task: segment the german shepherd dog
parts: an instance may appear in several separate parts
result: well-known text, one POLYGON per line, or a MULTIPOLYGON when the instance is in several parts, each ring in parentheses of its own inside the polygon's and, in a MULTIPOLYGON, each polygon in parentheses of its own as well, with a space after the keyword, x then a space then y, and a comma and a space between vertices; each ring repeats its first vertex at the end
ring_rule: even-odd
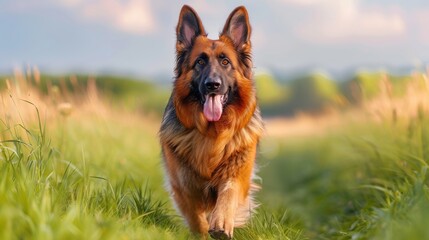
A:
POLYGON ((176 58, 175 79, 171 96, 165 110, 159 134, 169 190, 176 206, 193 232, 206 237, 208 232, 214 239, 232 239, 234 227, 243 226, 255 207, 251 195, 258 187, 251 182, 254 174, 257 146, 264 129, 257 102, 254 84, 252 77, 251 42, 250 43, 251 28, 246 8, 242 6, 235 9, 229 16, 218 40, 209 39, 198 15, 191 7, 184 5, 181 10, 176 31, 176 58))

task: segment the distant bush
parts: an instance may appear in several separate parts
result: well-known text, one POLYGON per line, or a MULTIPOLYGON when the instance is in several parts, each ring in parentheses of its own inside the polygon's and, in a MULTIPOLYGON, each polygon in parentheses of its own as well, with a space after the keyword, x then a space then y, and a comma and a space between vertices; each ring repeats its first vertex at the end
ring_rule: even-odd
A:
POLYGON ((88 89, 90 81, 94 81, 97 91, 114 105, 118 105, 129 108, 131 110, 154 113, 158 115, 162 114, 163 108, 168 99, 168 91, 147 80, 130 78, 129 77, 105 75, 100 76, 76 75, 61 76, 41 75, 39 82, 34 85, 39 88, 42 93, 49 94, 52 89, 56 89, 62 94, 75 93, 73 94, 85 93, 88 89))
POLYGON ((380 87, 382 79, 385 78, 385 74, 380 72, 358 72, 353 78, 345 82, 342 87, 343 93, 349 102, 354 104, 362 102, 362 101, 371 99, 380 94, 380 87))
POLYGON ((264 72, 256 74, 254 78, 256 83, 257 94, 259 101, 259 103, 264 105, 267 104, 272 104, 280 101, 284 101, 288 98, 289 94, 288 89, 285 87, 280 85, 273 75, 264 72))
POLYGON ((392 85, 392 95, 395 96, 402 96, 406 93, 407 85, 409 85, 412 79, 413 79, 412 76, 398 76, 388 75, 388 79, 389 81, 392 85))
POLYGON ((381 93, 384 92, 392 97, 399 97, 404 95, 406 91, 407 86, 413 78, 410 76, 396 76, 383 72, 358 72, 353 78, 348 81, 344 82, 341 87, 343 93, 347 100, 352 104, 358 104, 364 101, 370 100, 376 97, 380 96, 381 93))
POLYGON ((256 73, 254 77, 257 91, 257 95, 260 107, 263 115, 267 116, 274 115, 283 114, 284 112, 285 105, 288 100, 290 96, 290 90, 287 86, 279 84, 279 83, 275 77, 269 73, 265 72, 260 73, 256 73))
POLYGON ((301 111, 312 112, 316 113, 321 112, 331 107, 337 106, 341 104, 342 97, 336 83, 326 75, 319 73, 315 74, 296 79, 292 81, 290 86, 291 90, 291 95, 290 99, 287 104, 287 108, 289 108, 291 112, 301 111))

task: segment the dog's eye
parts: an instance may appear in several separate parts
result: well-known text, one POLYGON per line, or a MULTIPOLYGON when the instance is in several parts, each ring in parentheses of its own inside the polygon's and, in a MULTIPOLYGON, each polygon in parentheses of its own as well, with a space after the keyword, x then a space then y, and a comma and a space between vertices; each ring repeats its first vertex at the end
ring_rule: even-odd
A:
POLYGON ((227 59, 225 58, 221 60, 221 64, 225 66, 229 64, 231 62, 227 59))
POLYGON ((202 59, 198 59, 197 62, 198 65, 204 65, 205 63, 206 62, 202 59))

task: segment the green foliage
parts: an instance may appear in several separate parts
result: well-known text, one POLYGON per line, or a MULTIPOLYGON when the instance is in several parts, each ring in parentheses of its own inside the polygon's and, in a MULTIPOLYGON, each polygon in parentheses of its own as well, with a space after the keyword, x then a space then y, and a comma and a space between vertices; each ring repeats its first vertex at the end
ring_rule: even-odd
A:
MULTIPOLYGON (((167 194, 163 188, 163 181, 160 163, 159 147, 156 137, 156 127, 147 123, 136 122, 120 118, 101 119, 94 116, 89 118, 81 116, 53 119, 47 124, 40 118, 38 109, 34 106, 34 113, 38 118, 37 122, 12 121, 8 118, 2 118, 0 129, 0 205, 0 239, 167 239, 194 239, 172 209, 167 194)), ((244 229, 236 230, 236 239, 262 238, 267 239, 303 239, 296 220, 282 210, 273 215, 269 209, 260 209, 250 224, 244 229)))
POLYGON ((7 77, 5 76, 0 76, 0 91, 4 90, 5 88, 6 90, 6 81, 7 77))
POLYGON ((262 72, 264 73, 259 73, 254 76, 255 81, 256 85, 258 99, 260 104, 264 106, 267 105, 273 104, 280 101, 286 101, 288 97, 288 92, 285 87, 280 85, 274 77, 268 73, 262 72))
POLYGON ((291 97, 288 103, 288 107, 293 111, 299 111, 320 112, 330 107, 340 105, 340 94, 337 88, 337 84, 325 75, 320 73, 316 73, 302 78, 299 78, 291 82, 290 90, 291 92, 291 97))
MULTIPOLYGON (((25 122, 22 118, 13 122, 7 112, 1 112, 0 121, 0 239, 193 239, 172 207, 167 194, 163 188, 163 176, 160 161, 160 148, 156 137, 158 125, 140 118, 136 120, 120 114, 114 109, 106 116, 81 114, 51 117, 48 122, 41 120, 39 110, 30 102, 25 103, 35 107, 32 113, 38 120, 34 122, 25 122)), ((262 205, 244 229, 235 229, 235 239, 427 239, 429 234, 426 224, 429 220, 429 181, 428 177, 429 155, 429 117, 422 107, 416 116, 405 119, 397 118, 374 122, 349 123, 346 127, 316 137, 312 135, 282 139, 266 136, 261 144, 261 152, 259 160, 262 191, 255 197, 262 205)), ((334 102, 338 91, 325 76, 316 76, 293 85, 308 95, 308 86, 313 89, 311 93, 319 96, 327 102, 334 102)), ((119 91, 103 90, 104 94, 112 94, 113 98, 127 98, 129 92, 134 90, 119 87, 119 91)), ((114 79, 111 88, 122 80, 114 79)), ((59 89, 66 86, 58 82, 59 89)), ((401 82, 407 79, 397 79, 401 82)))
POLYGON ((50 75, 41 75, 38 83, 32 78, 27 80, 40 90, 43 94, 58 94, 65 96, 72 94, 83 95, 90 91, 96 90, 109 102, 114 106, 144 113, 152 113, 158 116, 161 116, 170 93, 169 90, 143 79, 136 79, 127 77, 106 75, 97 76, 79 75, 56 76, 50 75), (94 89, 91 89, 91 80, 95 84, 94 89))
POLYGON ((352 103, 356 104, 366 100, 370 100, 380 95, 383 90, 391 97, 400 97, 404 95, 407 89, 407 85, 411 82, 412 78, 411 76, 396 76, 392 75, 382 72, 358 72, 352 79, 341 84, 342 91, 345 97, 352 103))
POLYGON ((421 111, 420 116, 409 121, 399 120, 388 120, 380 124, 371 123, 352 125, 338 132, 319 137, 296 139, 285 141, 276 147, 271 147, 278 150, 268 155, 272 157, 269 165, 261 170, 261 175, 264 180, 264 199, 272 205, 288 206, 291 213, 306 223, 303 235, 313 239, 418 239, 416 232, 424 236, 428 235, 427 229, 420 224, 429 220, 429 214, 422 209, 429 203, 429 183, 428 174, 429 150, 429 120, 421 111))
MULTIPOLYGON (((381 72, 362 72, 357 73, 349 80, 342 82, 336 81, 321 73, 316 73, 298 78, 285 82, 280 82, 271 74, 264 72, 257 73, 254 77, 259 102, 263 116, 293 115, 302 112, 313 114, 319 114, 331 109, 342 109, 346 106, 353 106, 378 97, 383 90, 391 97, 400 97, 404 95, 411 80, 416 78, 412 76, 396 76, 381 72)), ((58 76, 42 74, 37 82, 34 76, 25 76, 27 82, 38 88, 43 94, 67 96, 71 94, 86 94, 90 90, 91 81, 95 82, 95 89, 113 106, 156 116, 161 116, 172 90, 148 80, 112 75, 91 76, 85 75, 72 75, 58 76)), ((0 76, 0 90, 6 88, 6 78, 14 82, 14 77, 0 76)), ((421 79, 422 88, 425 82, 421 79)))
POLYGON ((287 240, 308 239, 302 235, 301 228, 301 223, 296 219, 289 213, 284 211, 284 209, 270 209, 262 207, 258 211, 258 213, 253 216, 250 221, 245 228, 240 229, 236 229, 234 234, 234 238, 239 239, 281 239, 287 240))
POLYGON ((290 96, 290 90, 288 86, 279 84, 277 80, 271 74, 264 72, 256 73, 254 77, 257 91, 257 95, 260 107, 263 115, 267 116, 285 113, 285 104, 287 103, 290 96))
POLYGON ((379 94, 381 82, 385 76, 385 73, 379 73, 359 72, 352 81, 357 82, 355 83, 359 86, 361 97, 363 100, 367 100, 373 98, 379 94))
MULTIPOLYGON (((155 174, 151 180, 156 181, 160 176, 159 171, 154 171, 156 152, 149 156, 121 152, 128 148, 120 149, 108 141, 118 141, 114 135, 119 133, 113 130, 109 132, 86 131, 85 127, 72 129, 66 121, 59 133, 62 137, 52 142, 46 125, 41 121, 37 107, 34 112, 39 118, 37 125, 11 122, 3 118, 0 127, 1 138, 0 147, 0 230, 0 239, 102 239, 139 238, 146 235, 157 236, 163 239, 174 239, 178 236, 183 236, 176 224, 177 220, 166 206, 166 201, 157 200, 153 197, 161 195, 150 192, 148 182, 149 176, 155 174), (131 162, 125 162, 131 156, 139 158, 131 162), (107 139, 100 141, 100 134, 106 134, 107 139), (98 156, 102 151, 109 155, 104 157, 98 156), (118 169, 118 164, 121 158, 125 160, 118 169), (147 166, 137 169, 135 164, 147 166), (98 139, 89 141, 92 137, 98 139)), ((161 186, 157 185, 156 190, 161 192, 161 186)), ((95 129, 93 124, 90 128, 95 129)))
MULTIPOLYGON (((409 85, 412 79, 413 79, 412 76, 400 76, 388 75, 389 82, 391 83, 392 89, 392 96, 394 96, 398 97, 403 96, 406 92, 408 83, 409 85)), ((422 80, 421 82, 423 88, 424 85, 422 84, 424 84, 422 80)))

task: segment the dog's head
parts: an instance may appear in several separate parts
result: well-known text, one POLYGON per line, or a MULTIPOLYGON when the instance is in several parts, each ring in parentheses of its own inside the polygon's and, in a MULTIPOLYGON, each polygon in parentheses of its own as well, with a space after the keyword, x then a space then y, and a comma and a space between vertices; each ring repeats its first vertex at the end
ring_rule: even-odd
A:
POLYGON ((183 104, 199 105, 198 109, 203 115, 208 122, 216 122, 220 120, 223 115, 225 109, 232 104, 240 104, 239 101, 245 101, 244 97, 246 91, 253 91, 253 84, 251 81, 252 70, 251 53, 251 45, 250 41, 251 29, 246 8, 242 6, 235 9, 229 16, 221 33, 218 40, 212 40, 208 38, 201 21, 196 12, 190 6, 184 5, 180 13, 179 20, 176 31, 177 36, 176 49, 177 59, 175 88, 178 99, 183 104), (243 89, 243 86, 250 86, 251 89, 243 89), (240 81, 248 81, 244 83, 240 83, 240 81))

